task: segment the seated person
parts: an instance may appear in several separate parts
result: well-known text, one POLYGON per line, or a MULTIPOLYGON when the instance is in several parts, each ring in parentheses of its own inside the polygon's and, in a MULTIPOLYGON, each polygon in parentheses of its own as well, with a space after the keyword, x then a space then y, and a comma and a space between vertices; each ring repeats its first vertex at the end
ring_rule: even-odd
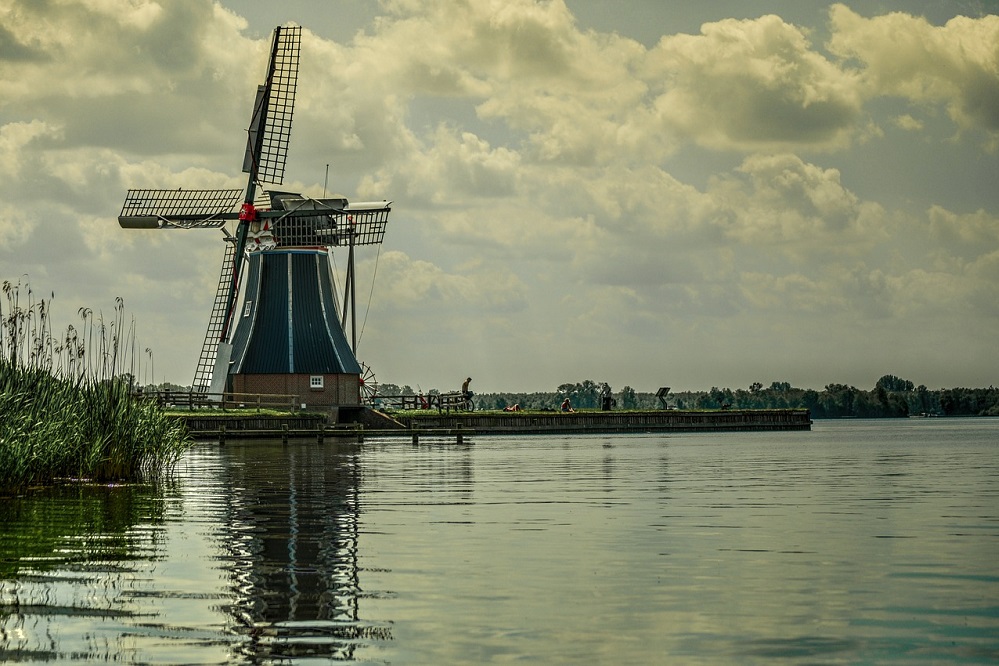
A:
POLYGON ((515 405, 505 407, 504 406, 503 411, 508 412, 517 412, 521 411, 521 408, 519 404, 513 404, 515 405))
POLYGON ((561 405, 561 412, 574 412, 574 410, 571 406, 570 401, 567 397, 561 405))

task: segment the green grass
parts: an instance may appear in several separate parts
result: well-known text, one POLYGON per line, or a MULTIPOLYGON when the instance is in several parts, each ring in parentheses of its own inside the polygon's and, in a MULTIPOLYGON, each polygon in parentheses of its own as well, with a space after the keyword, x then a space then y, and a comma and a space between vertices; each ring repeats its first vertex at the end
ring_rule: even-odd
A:
POLYGON ((32 485, 50 484, 67 479, 82 479, 99 482, 139 481, 152 479, 170 469, 190 443, 183 424, 168 418, 155 404, 134 399, 131 390, 131 374, 122 370, 126 366, 134 324, 125 329, 122 302, 116 301, 115 318, 108 323, 88 310, 80 310, 84 323, 84 336, 70 327, 65 336, 57 339, 50 333, 47 300, 34 301, 28 288, 26 305, 21 303, 21 286, 4 282, 7 308, 0 308, 0 492, 14 492, 32 485))
MULTIPOLYGON (((478 410, 471 412, 452 410, 449 414, 446 410, 439 413, 436 409, 424 410, 381 410, 391 416, 403 416, 413 418, 435 418, 442 415, 459 416, 467 416, 484 415, 509 417, 528 416, 545 416, 583 414, 600 414, 611 415, 656 413, 665 411, 660 409, 615 409, 608 412, 598 408, 581 408, 571 412, 562 412, 556 409, 550 410, 537 410, 525 409, 518 412, 509 412, 502 410, 478 410)), ((722 414, 743 411, 761 412, 776 411, 787 411, 787 409, 804 409, 802 408, 766 409, 751 409, 747 410, 737 409, 724 410, 720 409, 684 409, 678 410, 672 407, 668 412, 703 413, 717 413, 722 414)))

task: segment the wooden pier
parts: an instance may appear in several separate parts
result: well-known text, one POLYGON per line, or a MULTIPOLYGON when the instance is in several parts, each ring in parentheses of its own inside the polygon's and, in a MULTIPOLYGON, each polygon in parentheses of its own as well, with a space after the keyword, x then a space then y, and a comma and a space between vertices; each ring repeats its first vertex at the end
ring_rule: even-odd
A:
POLYGON ((454 412, 450 414, 423 413, 413 417, 407 413, 395 414, 394 418, 409 428, 468 428, 478 433, 501 434, 546 434, 676 432, 719 431, 774 431, 811 430, 810 412, 805 409, 785 409, 781 410, 739 410, 693 411, 674 410, 626 411, 563 412, 494 413, 454 412))
POLYGON ((675 432, 776 431, 810 430, 811 420, 807 409, 781 410, 736 410, 702 411, 661 410, 638 412, 573 412, 485 413, 461 412, 448 414, 424 411, 394 414, 390 417, 376 413, 379 417, 364 422, 329 425, 325 416, 317 414, 302 414, 283 416, 241 415, 234 414, 214 415, 194 414, 174 417, 183 419, 194 440, 225 442, 229 440, 256 439, 313 440, 317 442, 351 440, 360 442, 366 439, 391 437, 411 439, 414 444, 429 438, 443 438, 461 443, 472 435, 663 433, 675 432))

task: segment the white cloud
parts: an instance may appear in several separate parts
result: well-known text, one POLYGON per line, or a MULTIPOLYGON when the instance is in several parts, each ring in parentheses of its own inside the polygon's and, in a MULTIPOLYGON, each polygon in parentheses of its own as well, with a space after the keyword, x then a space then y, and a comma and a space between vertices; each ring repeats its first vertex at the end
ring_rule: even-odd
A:
POLYGON ((0 177, 11 180, 19 178, 23 170, 29 169, 28 162, 36 157, 34 151, 30 150, 30 144, 40 142, 47 138, 52 139, 57 139, 59 135, 59 129, 39 120, 34 120, 27 122, 13 122, 0 126, 0 177))
POLYGON ((700 35, 674 35, 664 37, 649 58, 649 75, 659 79, 655 107, 666 129, 679 132, 705 145, 721 149, 771 149, 790 146, 841 147, 855 132, 862 116, 856 76, 814 52, 805 32, 774 15, 752 20, 729 19, 703 25, 700 35))
POLYGON ((988 133, 993 150, 999 143, 999 15, 986 15, 976 19, 958 15, 942 26, 934 26, 924 18, 896 12, 865 19, 845 5, 836 4, 830 10, 833 33, 828 46, 837 56, 859 60, 867 96, 901 95, 917 103, 943 101, 953 119, 962 129, 976 128, 988 133))
POLYGON ((739 240, 760 245, 779 246, 790 243, 824 253, 845 251, 845 244, 852 245, 878 239, 882 235, 870 218, 877 215, 877 211, 870 210, 864 215, 864 207, 854 194, 842 186, 838 170, 821 168, 790 154, 768 156, 758 155, 747 158, 738 170, 749 177, 752 189, 741 203, 730 201, 736 223, 730 231, 731 236, 739 240), (822 242, 836 239, 835 247, 822 242))
MULTIPOLYGON (((16 209, 2 198, 0 198, 0 207, 8 210, 0 215, 0 237, 4 238, 4 245, 14 250, 24 246, 33 234, 39 223, 33 215, 16 209)), ((2 276, 7 279, 13 276, 2 276)))
POLYGON ((939 206, 934 206, 928 212, 930 237, 936 244, 936 251, 947 257, 955 257, 965 260, 974 260, 982 256, 989 255, 999 248, 999 216, 982 210, 969 214, 961 215, 946 210, 939 206))
POLYGON ((379 188, 405 194, 413 201, 421 202, 425 205, 445 205, 453 201, 466 201, 470 199, 503 197, 513 195, 516 189, 521 158, 517 152, 504 147, 492 148, 488 142, 469 132, 458 133, 442 125, 426 139, 426 148, 406 153, 407 162, 397 162, 394 173, 390 174, 384 169, 380 174, 379 188))
POLYGON ((924 129, 924 123, 909 114, 903 114, 893 119, 895 125, 902 129, 910 131, 918 131, 924 129))
MULTIPOLYGON (((588 377, 654 390, 667 372, 689 386, 759 379, 760 367, 794 381, 833 382, 818 369, 803 379, 786 373, 826 348, 853 359, 859 373, 892 343, 885 332, 920 330, 913 357, 928 358, 949 337, 957 369, 976 378, 999 300, 999 203, 984 190, 963 209, 934 200, 955 185, 942 167, 937 191, 904 190, 914 205, 895 210, 878 198, 877 182, 857 186, 866 153, 856 152, 861 138, 896 170, 902 184, 909 169, 934 167, 905 161, 911 145, 942 146, 991 168, 996 164, 973 138, 938 134, 945 109, 963 131, 994 133, 989 107, 995 61, 994 17, 953 20, 941 27, 901 13, 864 19, 842 5, 833 8, 826 54, 813 41, 814 29, 773 16, 705 22, 698 35, 676 34, 663 11, 663 38, 651 49, 626 36, 582 29, 563 2, 395 0, 381 3, 382 15, 342 44, 306 28, 286 188, 319 195, 328 163, 331 189, 352 198, 396 201, 363 335, 362 356, 387 380, 433 387, 475 373, 481 389, 539 389, 588 377)), ((263 72, 269 37, 251 38, 245 18, 209 1, 64 0, 55 13, 36 3, 0 0, 0 254, 9 279, 26 272, 41 290, 53 285, 65 307, 105 305, 121 294, 172 380, 189 381, 214 292, 222 245, 218 231, 138 232, 120 230, 114 220, 129 187, 237 187, 252 94, 263 72)), ((359 274, 374 274, 374 255, 360 254, 359 274)))

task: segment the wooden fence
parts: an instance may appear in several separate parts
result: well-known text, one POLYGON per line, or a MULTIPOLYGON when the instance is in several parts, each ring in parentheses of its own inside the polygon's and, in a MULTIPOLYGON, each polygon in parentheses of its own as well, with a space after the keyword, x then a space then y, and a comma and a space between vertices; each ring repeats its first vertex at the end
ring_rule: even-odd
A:
POLYGON ((451 392, 442 394, 382 396, 376 396, 374 402, 376 408, 381 408, 406 411, 415 410, 426 410, 435 409, 439 412, 467 411, 468 402, 461 392, 451 392))
POLYGON ((232 409, 274 409, 296 412, 300 405, 299 396, 287 394, 210 393, 205 393, 194 391, 168 391, 142 392, 137 394, 139 398, 154 400, 162 407, 187 409, 192 411, 200 409, 218 409, 224 411, 232 409))

